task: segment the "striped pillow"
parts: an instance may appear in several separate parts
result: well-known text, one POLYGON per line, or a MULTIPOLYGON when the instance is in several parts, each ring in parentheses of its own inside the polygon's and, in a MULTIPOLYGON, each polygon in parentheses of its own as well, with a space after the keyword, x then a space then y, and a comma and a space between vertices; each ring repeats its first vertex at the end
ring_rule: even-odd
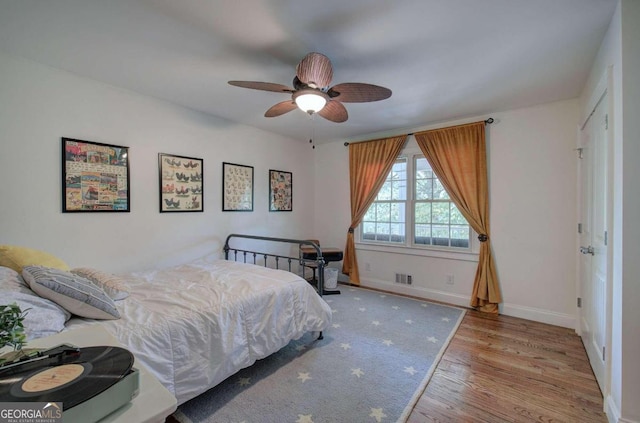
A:
POLYGON ((83 317, 95 319, 119 319, 120 315, 113 300, 100 288, 87 279, 62 270, 40 266, 25 266, 22 271, 23 277, 35 293, 56 303, 71 313, 83 317))
POLYGON ((103 289, 114 301, 118 301, 127 298, 129 295, 124 279, 118 276, 95 269, 89 268, 75 268, 70 271, 76 275, 87 279, 103 289))

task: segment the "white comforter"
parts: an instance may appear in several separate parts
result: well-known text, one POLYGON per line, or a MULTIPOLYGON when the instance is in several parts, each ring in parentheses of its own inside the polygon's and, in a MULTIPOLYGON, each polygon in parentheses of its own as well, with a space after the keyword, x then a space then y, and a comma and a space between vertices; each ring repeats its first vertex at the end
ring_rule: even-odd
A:
MULTIPOLYGON (((200 394, 240 370, 267 356, 310 331, 326 330, 331 320, 331 309, 305 280, 292 273, 253 265, 221 260, 200 259, 191 263, 164 270, 133 273, 129 282, 130 297, 116 303, 122 316, 119 320, 99 322, 141 361, 177 398, 180 404, 200 394)), ((97 322, 83 319, 73 319, 67 323, 67 329, 97 322)))

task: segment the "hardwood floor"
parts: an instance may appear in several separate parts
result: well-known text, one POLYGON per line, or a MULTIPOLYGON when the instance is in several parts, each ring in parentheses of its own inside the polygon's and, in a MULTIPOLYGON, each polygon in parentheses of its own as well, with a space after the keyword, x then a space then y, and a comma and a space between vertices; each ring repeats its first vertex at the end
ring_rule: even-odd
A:
POLYGON ((607 422, 603 409, 603 400, 580 339, 573 330, 506 316, 493 316, 469 310, 447 349, 426 389, 408 419, 408 423, 437 422, 594 422, 602 423, 607 422))
MULTIPOLYGON (((425 390, 408 419, 408 423, 439 422, 529 422, 606 423, 602 397, 580 339, 573 330, 506 316, 494 316, 469 310, 442 358, 425 390)), ((169 417, 166 423, 178 423, 174 418, 169 417)))

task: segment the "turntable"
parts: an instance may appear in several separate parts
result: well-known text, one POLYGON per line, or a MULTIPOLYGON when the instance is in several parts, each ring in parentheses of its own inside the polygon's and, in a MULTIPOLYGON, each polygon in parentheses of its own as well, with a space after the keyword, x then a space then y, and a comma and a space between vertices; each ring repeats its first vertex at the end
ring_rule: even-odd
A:
POLYGON ((38 353, 36 356, 0 367, 0 402, 45 402, 62 403, 64 422, 95 422, 129 403, 139 392, 139 371, 133 367, 134 357, 127 349, 113 346, 96 346, 80 348, 65 344, 38 353))
MULTIPOLYGON (((167 416, 171 415, 177 408, 177 401, 175 397, 142 362, 135 358, 133 369, 138 369, 140 388, 138 395, 128 403, 101 419, 99 423, 164 423, 167 416)), ((68 344, 79 347, 88 347, 100 345, 123 347, 121 343, 100 324, 91 324, 81 327, 72 327, 62 332, 48 337, 36 339, 28 342, 27 348, 50 349, 53 345, 68 344)), ((67 422, 65 414, 65 423, 67 422)))

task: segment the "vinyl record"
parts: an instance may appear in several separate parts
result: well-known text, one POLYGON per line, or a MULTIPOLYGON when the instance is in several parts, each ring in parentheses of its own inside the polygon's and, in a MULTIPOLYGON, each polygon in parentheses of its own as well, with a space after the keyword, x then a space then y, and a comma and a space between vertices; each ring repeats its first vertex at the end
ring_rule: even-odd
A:
POLYGON ((110 387, 129 373, 133 364, 134 356, 127 350, 119 347, 103 346, 65 350, 51 354, 51 350, 44 353, 46 357, 5 369, 0 369, 0 402, 62 402, 64 411, 97 395, 110 387))

